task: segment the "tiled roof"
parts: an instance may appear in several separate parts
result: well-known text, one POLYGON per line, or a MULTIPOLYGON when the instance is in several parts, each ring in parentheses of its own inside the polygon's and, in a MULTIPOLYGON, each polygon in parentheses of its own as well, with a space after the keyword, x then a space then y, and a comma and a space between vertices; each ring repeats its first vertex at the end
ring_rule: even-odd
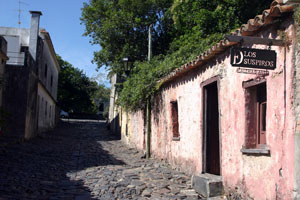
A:
MULTIPOLYGON (((240 28, 233 32, 231 32, 231 35, 248 36, 254 35, 259 30, 267 25, 274 23, 274 21, 283 15, 283 14, 293 12, 295 6, 283 4, 283 0, 276 0, 271 3, 270 9, 264 10, 262 14, 257 16, 253 19, 248 20, 247 24, 242 25, 240 28)), ((223 39, 215 45, 210 48, 210 49, 203 53, 194 60, 181 66, 160 80, 159 82, 164 83, 168 82, 172 80, 186 72, 203 64, 215 56, 225 51, 229 47, 237 44, 237 42, 230 42, 226 39, 223 39)))

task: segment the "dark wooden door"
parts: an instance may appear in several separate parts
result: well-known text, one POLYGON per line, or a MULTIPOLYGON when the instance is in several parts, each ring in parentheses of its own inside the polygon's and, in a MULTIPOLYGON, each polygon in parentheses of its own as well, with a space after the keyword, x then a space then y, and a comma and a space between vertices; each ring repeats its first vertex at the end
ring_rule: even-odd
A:
POLYGON ((218 89, 217 82, 208 85, 204 87, 205 102, 204 109, 205 112, 204 117, 204 134, 205 158, 204 162, 205 164, 205 172, 211 174, 220 175, 220 156, 219 133, 219 117, 218 94, 218 89))

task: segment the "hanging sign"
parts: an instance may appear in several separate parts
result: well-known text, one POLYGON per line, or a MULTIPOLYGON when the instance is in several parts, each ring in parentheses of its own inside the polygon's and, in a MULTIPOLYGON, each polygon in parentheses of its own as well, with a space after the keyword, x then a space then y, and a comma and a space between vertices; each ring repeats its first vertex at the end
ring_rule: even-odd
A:
POLYGON ((243 67, 250 68, 265 69, 274 70, 276 67, 276 52, 272 50, 250 49, 252 48, 232 48, 231 51, 231 65, 235 67, 243 67))

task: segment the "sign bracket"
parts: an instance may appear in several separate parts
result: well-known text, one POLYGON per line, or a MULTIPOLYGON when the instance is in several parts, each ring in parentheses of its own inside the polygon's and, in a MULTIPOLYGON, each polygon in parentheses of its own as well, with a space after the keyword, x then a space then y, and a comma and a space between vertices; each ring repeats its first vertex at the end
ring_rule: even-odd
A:
POLYGON ((270 48, 272 46, 284 46, 285 44, 286 43, 282 40, 272 39, 256 37, 245 36, 229 35, 225 35, 225 38, 230 42, 237 42, 241 44, 241 43, 254 44, 262 44, 270 46, 268 47, 270 48))

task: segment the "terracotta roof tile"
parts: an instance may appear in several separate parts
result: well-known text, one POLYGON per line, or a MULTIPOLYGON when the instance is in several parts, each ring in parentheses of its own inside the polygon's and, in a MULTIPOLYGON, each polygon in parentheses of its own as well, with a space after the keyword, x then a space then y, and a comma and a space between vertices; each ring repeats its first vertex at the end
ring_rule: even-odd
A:
MULTIPOLYGON (((269 9, 264 10, 262 14, 255 17, 255 18, 248 20, 247 24, 242 25, 242 26, 229 34, 234 35, 250 36, 255 34, 259 30, 263 27, 274 22, 277 18, 282 16, 284 13, 288 13, 293 12, 295 6, 291 5, 285 5, 282 0, 274 0, 271 4, 269 9)), ((184 73, 194 68, 199 66, 207 61, 213 57, 225 51, 229 47, 238 43, 234 42, 229 42, 228 40, 224 39, 200 55, 194 60, 188 63, 187 63, 176 69, 168 75, 161 79, 159 82, 163 82, 165 83, 170 81, 184 73)))
POLYGON ((276 0, 272 2, 270 6, 271 7, 273 7, 277 5, 282 5, 283 4, 283 0, 276 0))

